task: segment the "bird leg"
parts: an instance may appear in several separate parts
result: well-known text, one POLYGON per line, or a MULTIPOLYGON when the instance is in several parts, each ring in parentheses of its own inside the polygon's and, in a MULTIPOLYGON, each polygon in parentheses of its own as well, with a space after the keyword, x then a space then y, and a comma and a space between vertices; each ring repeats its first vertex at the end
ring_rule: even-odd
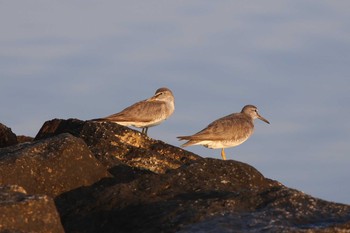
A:
POLYGON ((144 127, 143 129, 142 127, 142 133, 146 135, 147 135, 148 129, 148 127, 144 127))
POLYGON ((222 159, 225 160, 226 160, 226 156, 225 153, 224 148, 222 148, 221 153, 222 159))

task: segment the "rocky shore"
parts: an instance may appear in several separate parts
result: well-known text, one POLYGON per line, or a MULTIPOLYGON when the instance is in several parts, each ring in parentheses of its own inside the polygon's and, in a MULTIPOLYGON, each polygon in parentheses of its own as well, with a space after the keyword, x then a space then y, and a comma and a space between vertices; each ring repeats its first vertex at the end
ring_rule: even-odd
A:
POLYGON ((148 137, 137 131, 111 123, 92 122, 75 119, 54 119, 44 123, 35 138, 14 135, 11 129, 0 123, 0 232, 12 233, 23 232, 75 232, 179 232, 183 233, 212 232, 350 232, 350 206, 318 199, 297 190, 291 189, 274 180, 266 178, 258 171, 249 165, 236 161, 204 158, 182 149, 148 137))

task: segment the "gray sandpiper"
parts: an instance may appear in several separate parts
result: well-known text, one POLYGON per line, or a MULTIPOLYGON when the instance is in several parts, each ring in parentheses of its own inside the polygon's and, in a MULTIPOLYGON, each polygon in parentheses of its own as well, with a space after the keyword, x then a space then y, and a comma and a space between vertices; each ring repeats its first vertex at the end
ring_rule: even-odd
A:
POLYGON ((175 109, 174 97, 172 91, 165 87, 163 87, 156 90, 155 94, 150 98, 138 102, 126 108, 120 112, 111 115, 106 117, 94 119, 91 121, 110 121, 125 126, 133 126, 138 128, 142 128, 142 133, 147 134, 149 126, 150 127, 158 125, 172 115, 175 109))
POLYGON ((226 160, 226 157, 224 149, 225 148, 238 146, 244 142, 253 134, 254 128, 254 119, 259 119, 269 124, 271 123, 261 116, 258 112, 257 107, 251 105, 247 105, 243 107, 240 113, 234 113, 218 119, 209 124, 207 127, 195 134, 190 136, 182 136, 176 137, 182 140, 189 140, 181 146, 185 147, 193 145, 202 145, 208 148, 213 149, 221 148, 221 155, 223 160, 226 160))

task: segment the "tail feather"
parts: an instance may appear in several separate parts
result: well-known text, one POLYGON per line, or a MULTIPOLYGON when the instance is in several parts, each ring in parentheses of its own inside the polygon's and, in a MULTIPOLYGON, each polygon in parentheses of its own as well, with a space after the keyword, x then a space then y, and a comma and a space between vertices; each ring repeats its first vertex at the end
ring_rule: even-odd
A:
POLYGON ((177 138, 180 140, 190 140, 191 138, 191 136, 178 136, 177 138))
POLYGON ((185 147, 193 145, 197 143, 198 143, 198 141, 192 140, 191 141, 191 136, 178 136, 177 138, 180 140, 189 140, 180 146, 185 147))

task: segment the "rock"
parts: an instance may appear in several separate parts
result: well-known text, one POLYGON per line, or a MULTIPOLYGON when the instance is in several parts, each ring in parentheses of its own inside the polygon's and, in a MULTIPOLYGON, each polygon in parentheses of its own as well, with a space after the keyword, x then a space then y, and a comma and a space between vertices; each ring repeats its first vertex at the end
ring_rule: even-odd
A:
POLYGON ((20 143, 31 142, 35 139, 29 136, 21 135, 17 135, 17 142, 20 143))
POLYGON ((255 169, 247 164, 234 161, 225 161, 214 159, 203 159, 170 171, 164 174, 143 174, 130 181, 118 181, 117 179, 105 180, 89 187, 80 188, 63 194, 55 198, 66 232, 189 232, 287 232, 317 229, 330 232, 336 228, 345 229, 350 223, 350 206, 323 201, 309 196, 296 190, 290 189, 275 181, 266 178, 255 169))
POLYGON ((60 194, 85 185, 90 185, 105 177, 109 177, 110 175, 105 167, 101 165, 91 153, 84 141, 69 134, 61 134, 61 135, 47 139, 0 149, 0 184, 16 184, 23 187, 31 194, 46 194, 54 197, 60 194))
POLYGON ((1 148, 17 144, 17 138, 15 134, 13 133, 11 129, 0 123, 0 148, 1 148))
POLYGON ((45 195, 28 195, 22 187, 18 186, 0 186, 0 232, 25 232, 60 233, 64 232, 53 199, 45 195))
POLYGON ((180 232, 184 233, 207 232, 349 232, 350 224, 350 206, 321 200, 285 186, 276 181, 266 178, 254 168, 241 162, 203 158, 187 151, 150 138, 136 131, 120 125, 106 122, 81 121, 77 119, 60 120, 60 118, 45 122, 34 141, 0 149, 0 183, 21 185, 30 193, 44 194, 53 196, 64 228, 67 233, 92 232, 180 232))
POLYGON ((62 120, 60 119, 54 119, 44 124, 35 138, 37 140, 57 135, 64 132, 68 132, 83 139, 98 160, 100 160, 106 167, 110 169, 121 164, 125 164, 135 168, 148 170, 157 173, 163 173, 170 169, 174 169, 192 161, 202 159, 198 155, 167 144, 161 141, 152 139, 142 134, 138 131, 110 122, 97 122, 89 121, 85 122, 75 119, 62 120))
POLYGON ((86 122, 76 119, 63 120, 59 119, 52 119, 54 120, 47 121, 45 122, 39 131, 34 140, 38 140, 47 138, 64 133, 69 133, 77 137, 78 137, 85 123, 86 122))

